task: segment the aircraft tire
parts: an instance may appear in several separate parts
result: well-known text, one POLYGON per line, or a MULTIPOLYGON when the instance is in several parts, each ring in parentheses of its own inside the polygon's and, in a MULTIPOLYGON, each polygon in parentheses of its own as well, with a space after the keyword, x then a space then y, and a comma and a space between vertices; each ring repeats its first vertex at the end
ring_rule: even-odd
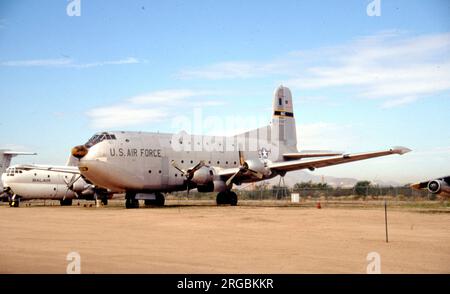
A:
POLYGON ((103 197, 101 200, 101 203, 104 205, 108 205, 108 198, 107 197, 103 197))
POLYGON ((158 192, 156 194, 155 192, 156 199, 152 200, 148 199, 149 200, 144 200, 145 205, 148 206, 164 206, 165 202, 165 198, 163 194, 158 192))
POLYGON ((139 208, 139 200, 135 199, 136 194, 134 193, 128 192, 125 197, 126 199, 125 203, 125 207, 128 209, 139 208))
POLYGON ((125 205, 127 209, 139 208, 139 200, 132 198, 126 198, 126 202, 125 205))
POLYGON ((232 206, 237 206, 238 200, 237 194, 235 192, 229 191, 227 194, 228 198, 227 196, 228 203, 232 206))
POLYGON ((216 197, 216 204, 219 205, 225 204, 225 201, 224 192, 219 192, 216 197))

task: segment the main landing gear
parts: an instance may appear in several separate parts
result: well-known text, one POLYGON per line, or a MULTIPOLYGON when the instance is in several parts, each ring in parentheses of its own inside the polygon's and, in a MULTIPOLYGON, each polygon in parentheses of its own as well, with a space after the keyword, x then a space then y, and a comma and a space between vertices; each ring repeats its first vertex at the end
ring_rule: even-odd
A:
POLYGON ((165 202, 165 198, 163 194, 161 193, 155 193, 155 199, 150 199, 144 200, 145 205, 148 206, 164 206, 165 202))
POLYGON ((236 206, 238 202, 238 198, 235 192, 231 191, 223 191, 225 192, 220 192, 217 194, 216 201, 217 205, 223 205, 228 204, 232 206, 236 206))
POLYGON ((72 204, 72 199, 61 199, 60 201, 60 205, 63 206, 71 206, 72 204))
MULTIPOLYGON (((154 199, 144 199, 144 202, 146 206, 164 206, 165 202, 165 198, 163 194, 159 192, 155 192, 157 193, 154 193, 154 199)), ((136 193, 128 192, 127 191, 125 198, 126 198, 125 205, 126 208, 139 208, 139 201, 136 197, 136 193)), ((150 193, 149 197, 153 196, 150 193)))

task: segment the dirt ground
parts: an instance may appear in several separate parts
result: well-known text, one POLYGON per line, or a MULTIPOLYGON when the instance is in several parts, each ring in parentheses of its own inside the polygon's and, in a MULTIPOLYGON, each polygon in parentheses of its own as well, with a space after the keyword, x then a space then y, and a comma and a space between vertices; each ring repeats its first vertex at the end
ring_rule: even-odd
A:
POLYGON ((235 207, 217 207, 210 202, 205 205, 181 205, 176 201, 169 201, 165 208, 146 208, 127 210, 120 205, 96 208, 79 206, 66 207, 34 205, 11 208, 4 204, 0 205, 0 273, 66 273, 67 254, 74 251, 81 255, 81 273, 365 273, 368 262, 365 257, 372 251, 381 255, 381 273, 450 273, 450 213, 428 213, 399 210, 389 211, 389 243, 385 243, 384 211, 381 206, 377 208, 335 208, 326 206, 322 208, 299 206, 294 207, 246 205, 235 207))

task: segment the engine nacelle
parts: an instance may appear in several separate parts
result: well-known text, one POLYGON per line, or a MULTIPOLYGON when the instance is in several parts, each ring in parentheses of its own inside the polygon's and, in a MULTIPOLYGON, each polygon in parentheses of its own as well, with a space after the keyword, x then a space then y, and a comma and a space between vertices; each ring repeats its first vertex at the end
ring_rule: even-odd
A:
POLYGON ((270 169, 266 167, 266 165, 262 160, 256 159, 251 159, 246 161, 245 160, 245 164, 248 169, 258 172, 265 176, 269 176, 271 173, 270 169))
POLYGON ((80 193, 87 189, 87 183, 81 178, 80 178, 72 184, 71 190, 76 193, 80 193))
POLYGON ((450 193, 450 186, 445 182, 441 180, 432 180, 434 181, 430 181, 428 185, 428 191, 434 194, 439 194, 443 192, 448 193, 450 193))
POLYGON ((192 178, 191 181, 200 186, 207 185, 208 183, 212 183, 214 179, 214 171, 211 167, 203 166, 194 173, 192 178))
POLYGON ((227 190, 228 189, 225 182, 220 180, 216 180, 218 181, 212 181, 204 185, 197 185, 197 190, 200 192, 222 192, 227 190))

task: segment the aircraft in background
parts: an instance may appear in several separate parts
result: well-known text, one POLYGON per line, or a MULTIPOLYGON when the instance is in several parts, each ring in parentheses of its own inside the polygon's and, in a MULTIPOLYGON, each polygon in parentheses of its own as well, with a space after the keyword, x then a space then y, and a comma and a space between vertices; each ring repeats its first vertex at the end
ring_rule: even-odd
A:
MULTIPOLYGON (((283 176, 290 171, 305 169, 313 170, 318 168, 394 154, 403 154, 409 152, 409 148, 399 147, 380 151, 355 154, 344 154, 329 152, 298 152, 296 131, 291 92, 288 88, 281 86, 275 90, 273 100, 273 116, 271 124, 242 134, 227 137, 217 136, 201 136, 191 135, 184 132, 173 134, 117 131, 96 133, 86 144, 72 148, 72 155, 79 159, 79 170, 82 176, 97 187, 101 187, 112 193, 125 193, 125 207, 130 208, 138 208, 140 199, 144 199, 146 204, 163 205, 165 200, 163 193, 192 189, 196 188, 200 192, 218 192, 216 199, 217 204, 226 204, 237 205, 237 195, 232 191, 233 185, 270 179, 279 175, 283 176)), ((57 171, 64 171, 64 169, 51 169, 57 171)))
POLYGON ((443 197, 450 197, 450 176, 439 178, 436 179, 422 182, 411 185, 412 189, 420 190, 427 189, 430 193, 442 196, 443 197))
POLYGON ((76 199, 95 200, 100 199, 102 203, 106 205, 112 194, 108 193, 103 189, 96 189, 95 186, 85 181, 79 172, 79 170, 72 157, 66 166, 25 165, 15 165, 6 169, 1 178, 4 186, 4 197, 7 198, 11 207, 18 207, 21 201, 36 199, 59 200, 62 207, 72 205, 72 200, 76 199), (68 172, 54 171, 51 169, 60 169, 65 168, 68 172))
MULTIPOLYGON (((30 152, 26 152, 14 151, 7 149, 0 149, 0 176, 5 172, 10 165, 12 158, 18 155, 36 155, 36 153, 30 152)), ((0 200, 3 202, 7 202, 9 199, 9 194, 5 191, 8 190, 4 188, 3 181, 0 180, 0 200)))

